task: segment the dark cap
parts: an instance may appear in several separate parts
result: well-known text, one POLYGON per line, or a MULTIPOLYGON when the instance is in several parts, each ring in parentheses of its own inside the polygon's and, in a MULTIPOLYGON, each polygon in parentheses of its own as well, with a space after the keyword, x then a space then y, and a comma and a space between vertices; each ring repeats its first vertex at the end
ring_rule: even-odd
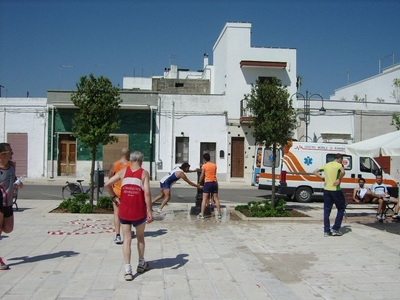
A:
POLYGON ((0 152, 9 151, 11 150, 11 145, 8 143, 0 143, 0 152))

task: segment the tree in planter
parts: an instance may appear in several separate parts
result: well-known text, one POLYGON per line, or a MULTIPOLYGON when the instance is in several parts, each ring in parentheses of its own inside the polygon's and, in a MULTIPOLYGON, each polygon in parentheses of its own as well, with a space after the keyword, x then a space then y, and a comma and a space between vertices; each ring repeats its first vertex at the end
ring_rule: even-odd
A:
POLYGON ((92 158, 90 176, 90 185, 91 189, 90 196, 90 204, 93 205, 94 185, 93 179, 98 144, 104 145, 117 141, 116 137, 109 134, 116 131, 120 126, 119 108, 122 101, 117 87, 114 87, 109 79, 102 76, 95 78, 91 73, 88 77, 82 76, 77 84, 77 91, 72 94, 71 99, 72 103, 79 109, 72 121, 72 132, 73 136, 83 143, 86 148, 90 149, 92 158))
POLYGON ((275 76, 264 81, 257 80, 255 85, 252 85, 251 93, 244 96, 247 101, 247 107, 251 110, 253 118, 251 124, 254 129, 252 133, 257 142, 264 142, 272 147, 272 186, 271 205, 274 210, 275 206, 275 176, 276 154, 278 146, 284 146, 291 138, 296 127, 296 113, 292 105, 292 101, 289 97, 286 86, 282 86, 282 81, 275 76))

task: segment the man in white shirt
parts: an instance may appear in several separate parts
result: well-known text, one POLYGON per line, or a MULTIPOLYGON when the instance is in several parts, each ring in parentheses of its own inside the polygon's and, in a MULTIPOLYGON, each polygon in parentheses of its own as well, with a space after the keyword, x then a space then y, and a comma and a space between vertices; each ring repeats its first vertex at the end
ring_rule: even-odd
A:
MULTIPOLYGON (((353 189, 353 200, 358 203, 367 203, 372 202, 374 197, 373 196, 370 189, 364 186, 365 184, 365 179, 363 178, 359 178, 358 182, 359 184, 359 186, 353 189)), ((378 201, 375 202, 378 203, 378 201)))
POLYGON ((396 203, 395 214, 392 218, 397 219, 398 217, 399 206, 398 203, 398 199, 394 197, 391 197, 385 184, 382 183, 382 175, 378 174, 377 176, 376 174, 376 182, 372 185, 371 190, 373 197, 374 197, 373 202, 376 201, 379 203, 376 217, 378 221, 383 221, 386 217, 384 213, 385 211, 386 205, 389 203, 396 203))

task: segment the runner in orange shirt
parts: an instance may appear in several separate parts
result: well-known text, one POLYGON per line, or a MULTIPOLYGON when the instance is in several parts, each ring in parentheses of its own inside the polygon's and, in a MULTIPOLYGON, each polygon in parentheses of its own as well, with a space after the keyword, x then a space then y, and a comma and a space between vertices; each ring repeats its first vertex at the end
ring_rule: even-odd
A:
MULTIPOLYGON (((127 148, 122 148, 121 153, 121 158, 113 163, 110 169, 109 178, 113 177, 118 171, 127 167, 131 165, 131 163, 129 160, 130 150, 127 148)), ((118 211, 119 209, 113 200, 114 220, 114 224, 116 235, 114 242, 117 244, 122 244, 123 242, 120 233, 120 223, 118 215, 118 211)), ((117 196, 119 198, 121 194, 121 181, 117 181, 112 187, 114 192, 117 196)))
POLYGON ((218 213, 217 218, 220 219, 222 218, 220 204, 218 197, 218 183, 216 175, 217 171, 217 167, 215 163, 210 162, 210 157, 209 153, 203 154, 203 159, 204 163, 202 167, 202 172, 198 182, 202 182, 204 178, 203 196, 201 208, 201 212, 198 216, 199 219, 204 219, 204 214, 206 206, 208 202, 208 198, 210 193, 212 193, 213 200, 217 207, 218 213))

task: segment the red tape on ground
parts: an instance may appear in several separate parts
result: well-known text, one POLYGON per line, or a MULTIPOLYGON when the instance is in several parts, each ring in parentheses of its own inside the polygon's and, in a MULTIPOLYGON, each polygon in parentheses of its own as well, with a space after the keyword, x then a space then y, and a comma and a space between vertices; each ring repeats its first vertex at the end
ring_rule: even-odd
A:
POLYGON ((48 231, 48 234, 53 235, 74 235, 89 234, 110 233, 115 232, 115 228, 103 222, 110 221, 108 220, 97 220, 93 221, 92 219, 88 218, 86 219, 80 219, 72 221, 69 223, 71 224, 80 226, 81 227, 72 231, 64 231, 60 230, 52 231, 48 231), (92 229, 99 229, 99 231, 83 231, 89 228, 92 229), (86 222, 95 222, 92 224, 90 224, 86 222))

